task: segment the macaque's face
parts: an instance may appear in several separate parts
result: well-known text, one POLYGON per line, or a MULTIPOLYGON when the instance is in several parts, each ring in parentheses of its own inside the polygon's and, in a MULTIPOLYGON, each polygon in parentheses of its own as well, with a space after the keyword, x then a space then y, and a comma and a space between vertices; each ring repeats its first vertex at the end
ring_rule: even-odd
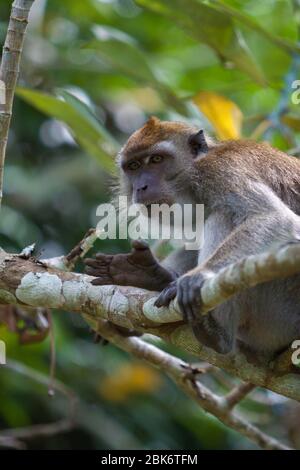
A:
POLYGON ((132 203, 142 204, 148 207, 152 204, 165 204, 181 203, 186 199, 185 194, 191 190, 195 164, 195 143, 191 139, 195 134, 195 129, 184 124, 176 123, 162 122, 155 118, 151 118, 146 125, 132 135, 120 154, 121 182, 125 193, 130 198, 132 203))
POLYGON ((178 165, 174 156, 174 151, 172 154, 172 145, 168 142, 162 142, 152 147, 132 155, 121 162, 121 166, 123 174, 129 184, 132 202, 142 204, 148 206, 155 203, 158 204, 166 203, 170 205, 176 202, 176 194, 174 182, 180 174, 182 168, 178 165))

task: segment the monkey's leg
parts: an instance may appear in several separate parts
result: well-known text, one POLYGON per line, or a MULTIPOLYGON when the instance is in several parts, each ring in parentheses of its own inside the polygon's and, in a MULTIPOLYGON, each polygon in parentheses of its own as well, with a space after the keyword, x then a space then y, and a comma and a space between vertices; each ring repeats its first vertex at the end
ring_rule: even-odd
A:
POLYGON ((235 350, 235 343, 237 322, 235 315, 229 302, 218 307, 213 311, 193 322, 191 326, 195 336, 199 341, 202 344, 221 354, 227 354, 235 350))
POLYGON ((138 240, 132 242, 132 252, 127 254, 107 255, 101 253, 97 254, 95 258, 87 258, 85 261, 86 267, 85 272, 90 275, 97 277, 92 283, 94 285, 106 285, 110 284, 134 286, 154 291, 160 291, 166 287, 171 282, 179 276, 170 269, 164 267, 156 260, 146 242, 138 240))

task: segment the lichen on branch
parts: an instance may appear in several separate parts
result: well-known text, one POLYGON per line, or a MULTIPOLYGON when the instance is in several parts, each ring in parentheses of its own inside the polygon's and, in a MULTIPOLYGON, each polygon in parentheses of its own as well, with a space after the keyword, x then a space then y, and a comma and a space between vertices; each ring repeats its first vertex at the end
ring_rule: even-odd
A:
MULTIPOLYGON (((169 309, 158 309, 153 305, 156 298, 155 293, 131 287, 105 286, 94 286, 89 282, 93 279, 89 276, 60 270, 43 263, 32 259, 24 259, 14 255, 8 255, 2 252, 0 256, 0 303, 13 303, 23 306, 55 308, 81 314, 95 330, 99 320, 107 320, 116 325, 137 330, 142 333, 152 333, 202 359, 227 371, 245 381, 266 388, 290 398, 300 401, 300 376, 296 370, 283 375, 268 367, 251 364, 241 353, 234 356, 221 355, 199 344, 188 325, 183 322, 175 302, 169 309)), ((287 276, 289 269, 294 273, 300 261, 300 244, 295 244, 284 247, 279 251, 252 257, 227 268, 209 280, 202 289, 210 300, 210 306, 219 304, 223 295, 225 300, 230 297, 226 286, 236 284, 235 289, 230 289, 230 295, 254 283, 265 282, 267 276, 271 276, 270 269, 274 269, 275 277, 279 278, 281 267, 283 276, 287 276), (215 300, 212 292, 216 293, 215 300), (247 271, 247 266, 252 267, 247 271)))

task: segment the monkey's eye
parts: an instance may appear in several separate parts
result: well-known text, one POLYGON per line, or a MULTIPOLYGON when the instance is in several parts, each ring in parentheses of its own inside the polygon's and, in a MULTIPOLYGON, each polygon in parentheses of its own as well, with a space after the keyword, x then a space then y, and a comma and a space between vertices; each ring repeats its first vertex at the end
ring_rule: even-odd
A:
POLYGON ((141 164, 141 163, 137 161, 133 161, 129 163, 127 167, 129 168, 127 169, 134 171, 140 168, 141 164))
POLYGON ((154 155, 150 158, 150 162, 153 163, 158 163, 162 162, 163 158, 161 155, 154 155))

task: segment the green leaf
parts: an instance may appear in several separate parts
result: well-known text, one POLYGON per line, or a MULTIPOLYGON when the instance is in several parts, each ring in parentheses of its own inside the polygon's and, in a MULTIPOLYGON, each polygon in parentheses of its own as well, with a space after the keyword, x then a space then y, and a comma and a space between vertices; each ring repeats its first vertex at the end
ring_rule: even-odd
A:
POLYGON ((283 86, 282 78, 287 72, 291 64, 291 60, 292 54, 296 54, 300 52, 300 47, 297 43, 298 37, 296 15, 293 14, 293 9, 292 2, 288 0, 264 0, 264 2, 259 2, 252 0, 245 2, 241 0, 208 0, 209 5, 234 22, 235 25, 243 31, 244 37, 258 64, 272 87, 279 89, 283 86))
POLYGON ((18 88, 17 93, 20 97, 40 111, 48 115, 65 123, 70 129, 75 139, 82 148, 99 162, 105 170, 112 172, 114 167, 114 162, 112 156, 118 151, 119 147, 118 143, 116 142, 99 122, 88 107, 80 100, 66 91, 59 90, 60 97, 56 97, 42 92, 23 88, 18 88))
POLYGON ((241 32, 236 29, 232 19, 219 12, 207 5, 197 0, 136 0, 137 4, 164 15, 186 31, 190 35, 197 40, 204 43, 213 48, 221 59, 232 62, 236 67, 249 75, 258 83, 262 85, 266 85, 266 79, 251 53, 245 41, 241 32))
POLYGON ((143 52, 133 38, 123 32, 107 26, 101 26, 95 25, 92 29, 97 39, 89 43, 88 47, 93 49, 107 62, 112 66, 129 76, 144 83, 146 82, 151 83, 156 82, 156 77, 147 59, 147 54, 143 52))
POLYGON ((183 101, 178 98, 171 88, 161 81, 154 67, 148 59, 147 53, 143 51, 135 39, 123 32, 114 28, 104 25, 95 25, 92 29, 97 38, 87 44, 86 48, 94 50, 97 55, 115 70, 121 74, 129 77, 139 84, 144 86, 148 84, 159 92, 162 99, 170 106, 183 115, 187 115, 187 110, 183 101))
MULTIPOLYGON (((282 1, 269 2, 268 7, 264 1, 264 6, 267 6, 268 13, 267 18, 271 24, 267 27, 262 26, 259 21, 260 19, 265 21, 265 18, 260 18, 258 15, 258 21, 248 14, 240 10, 229 5, 222 0, 209 0, 208 4, 221 13, 228 17, 236 20, 242 24, 263 36, 277 46, 290 53, 293 52, 300 52, 300 45, 296 42, 297 38, 297 24, 295 18, 290 14, 292 9, 290 2, 282 1), (294 43, 290 38, 296 39, 294 43), (279 31, 281 35, 277 35, 279 31)), ((248 1, 247 3, 253 13, 255 10, 255 3, 250 6, 248 1)))

